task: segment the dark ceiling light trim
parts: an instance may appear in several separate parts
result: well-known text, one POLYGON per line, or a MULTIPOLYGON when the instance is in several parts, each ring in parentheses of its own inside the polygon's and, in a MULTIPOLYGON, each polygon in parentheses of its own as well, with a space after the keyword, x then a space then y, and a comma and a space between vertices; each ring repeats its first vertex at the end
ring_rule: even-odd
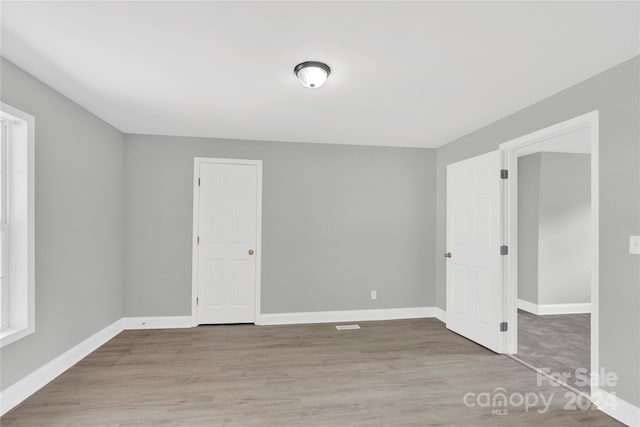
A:
POLYGON ((311 88, 318 88, 323 86, 331 72, 330 67, 325 63, 317 61, 306 61, 299 64, 294 67, 294 72, 303 86, 311 88))

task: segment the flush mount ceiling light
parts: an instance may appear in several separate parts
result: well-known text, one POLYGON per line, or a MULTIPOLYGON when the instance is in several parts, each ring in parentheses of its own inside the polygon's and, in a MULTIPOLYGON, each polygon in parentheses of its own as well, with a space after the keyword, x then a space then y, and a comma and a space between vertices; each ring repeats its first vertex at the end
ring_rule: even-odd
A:
POLYGON ((299 64, 294 67, 294 72, 303 86, 310 88, 318 88, 324 85, 331 71, 329 66, 324 63, 316 61, 306 61, 299 64))

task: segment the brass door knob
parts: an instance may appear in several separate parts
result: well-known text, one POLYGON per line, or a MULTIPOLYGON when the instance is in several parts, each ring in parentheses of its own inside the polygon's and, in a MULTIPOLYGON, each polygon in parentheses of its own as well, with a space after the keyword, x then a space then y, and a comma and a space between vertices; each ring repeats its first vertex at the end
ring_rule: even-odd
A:
POLYGON ((451 252, 448 252, 444 254, 444 257, 449 258, 453 257, 452 256, 451 252))
POLYGON ((253 249, 249 249, 248 252, 249 255, 253 255, 254 254, 254 250, 253 249))

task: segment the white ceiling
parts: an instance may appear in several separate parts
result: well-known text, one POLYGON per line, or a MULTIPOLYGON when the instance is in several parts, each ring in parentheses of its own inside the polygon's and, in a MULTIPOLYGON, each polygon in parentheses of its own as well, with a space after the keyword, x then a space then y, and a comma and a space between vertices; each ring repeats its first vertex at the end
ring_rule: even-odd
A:
POLYGON ((437 147, 639 54, 639 2, 176 2, 2 2, 2 55, 126 133, 141 133, 245 139, 395 146, 437 147), (325 87, 315 90, 302 87, 293 75, 293 66, 304 60, 322 60, 332 66, 332 73, 325 87))

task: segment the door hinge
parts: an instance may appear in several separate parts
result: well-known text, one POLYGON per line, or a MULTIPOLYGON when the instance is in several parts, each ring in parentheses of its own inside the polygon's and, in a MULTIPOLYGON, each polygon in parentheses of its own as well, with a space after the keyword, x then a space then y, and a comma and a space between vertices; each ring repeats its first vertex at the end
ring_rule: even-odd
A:
POLYGON ((200 186, 200 185, 201 180, 199 176, 198 181, 198 186, 200 186))
POLYGON ((500 248, 500 255, 508 255, 508 246, 504 245, 503 244, 500 248))
POLYGON ((502 332, 506 332, 508 329, 508 323, 506 322, 501 322, 500 325, 500 331, 502 332))
POLYGON ((197 236, 197 244, 199 244, 199 236, 197 236))
POLYGON ((197 297, 196 300, 196 305, 199 305, 199 297, 197 297))
POLYGON ((501 169, 500 172, 500 178, 503 179, 508 179, 508 170, 506 169, 501 169))

